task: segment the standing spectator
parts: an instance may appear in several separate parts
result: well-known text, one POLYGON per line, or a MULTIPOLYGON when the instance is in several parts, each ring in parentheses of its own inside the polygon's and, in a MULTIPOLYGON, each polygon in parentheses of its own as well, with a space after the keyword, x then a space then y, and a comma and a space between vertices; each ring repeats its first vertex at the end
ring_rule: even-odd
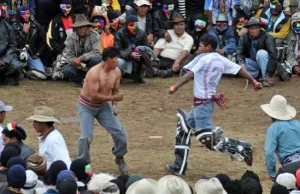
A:
POLYGON ((25 130, 15 122, 14 122, 7 124, 5 128, 3 129, 2 133, 3 145, 5 145, 11 142, 18 143, 21 148, 21 152, 20 156, 22 159, 27 160, 28 157, 35 153, 34 149, 31 147, 23 143, 23 140, 25 140, 27 136, 25 130))
POLYGON ((19 83, 19 77, 22 66, 22 64, 17 58, 16 51, 17 45, 15 41, 15 39, 14 32, 12 28, 5 20, 7 16, 7 0, 0 0, 0 35, 1 33, 0 40, 1 44, 0 51, 0 84, 13 85, 18 85, 19 83))
POLYGON ((252 77, 257 78, 261 73, 261 76, 264 81, 262 86, 268 87, 272 86, 274 82, 273 77, 276 70, 277 64, 277 53, 276 44, 274 38, 266 32, 261 29, 261 25, 258 18, 252 17, 247 24, 243 26, 248 29, 248 32, 241 36, 240 39, 239 44, 237 48, 237 62, 241 65, 245 65, 247 70, 248 70, 252 77))
POLYGON ((172 40, 171 42, 168 42, 167 39, 162 38, 158 40, 154 47, 154 51, 155 55, 159 57, 160 61, 160 70, 158 74, 161 78, 171 77, 174 73, 178 73, 182 67, 192 61, 194 57, 190 53, 194 42, 192 37, 187 33, 185 31, 186 27, 185 23, 185 19, 178 13, 174 14, 173 26, 173 30, 167 30, 167 32, 170 36, 172 40))
POLYGON ((32 120, 33 122, 33 126, 39 135, 38 139, 39 141, 39 154, 44 155, 47 161, 47 170, 53 162, 57 160, 61 160, 65 162, 68 167, 70 166, 71 162, 66 144, 64 139, 60 132, 54 127, 54 122, 60 123, 57 119, 53 117, 53 109, 44 106, 40 106, 35 108, 34 113, 35 114, 25 120, 32 120))
POLYGON ((24 167, 18 164, 13 166, 8 170, 7 177, 8 187, 0 194, 18 194, 22 193, 21 190, 21 188, 25 185, 26 181, 26 171, 24 167))
POLYGON ((26 74, 29 78, 36 79, 46 79, 45 71, 45 67, 40 58, 40 57, 45 51, 46 47, 45 32, 40 25, 36 20, 31 20, 29 16, 30 14, 29 8, 26 6, 22 6, 17 9, 17 21, 12 24, 15 34, 18 49, 26 48, 29 55, 27 63, 28 71, 26 74))
POLYGON ((296 110, 294 107, 287 105, 287 100, 283 96, 279 95, 274 95, 269 104, 261 105, 261 109, 269 116, 273 122, 271 126, 267 130, 265 145, 265 161, 269 176, 271 180, 275 181, 276 175, 276 159, 273 154, 276 154, 282 166, 290 163, 299 161, 300 155, 300 143, 298 140, 300 133, 299 129, 300 125, 299 121, 294 119, 296 115, 296 110))
POLYGON ((0 155, 4 147, 3 144, 2 134, 3 128, 3 127, 1 126, 2 122, 3 124, 6 117, 6 112, 9 112, 13 110, 13 108, 14 107, 10 106, 5 105, 1 100, 0 103, 0 133, 1 131, 0 136, 0 155))
POLYGON ((75 29, 72 35, 66 40, 65 44, 65 48, 63 52, 63 57, 65 57, 68 63, 63 69, 64 79, 71 80, 74 86, 82 86, 82 82, 85 76, 87 69, 92 67, 97 64, 101 62, 100 43, 100 35, 96 32, 88 28, 92 25, 83 14, 76 15, 76 22, 71 26, 75 29))

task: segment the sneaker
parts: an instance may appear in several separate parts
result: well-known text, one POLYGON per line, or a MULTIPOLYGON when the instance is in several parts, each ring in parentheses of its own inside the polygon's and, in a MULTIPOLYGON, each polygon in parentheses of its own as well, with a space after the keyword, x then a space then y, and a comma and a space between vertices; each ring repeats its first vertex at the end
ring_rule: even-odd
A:
POLYGON ((243 153, 241 153, 244 158, 245 163, 249 166, 252 166, 253 160, 253 153, 252 148, 246 148, 246 149, 241 152, 243 153))
POLYGON ((179 176, 183 175, 184 177, 185 173, 181 174, 180 173, 175 171, 173 164, 169 164, 165 166, 165 170, 167 173, 171 173, 173 175, 179 176))
POLYGON ((177 108, 178 114, 177 112, 177 117, 178 117, 181 123, 181 125, 182 127, 185 132, 186 133, 187 133, 192 129, 189 124, 187 120, 185 111, 181 110, 183 109, 177 108))
POLYGON ((125 162, 123 157, 116 157, 115 160, 115 162, 118 166, 119 170, 121 174, 128 174, 128 170, 127 165, 125 162))

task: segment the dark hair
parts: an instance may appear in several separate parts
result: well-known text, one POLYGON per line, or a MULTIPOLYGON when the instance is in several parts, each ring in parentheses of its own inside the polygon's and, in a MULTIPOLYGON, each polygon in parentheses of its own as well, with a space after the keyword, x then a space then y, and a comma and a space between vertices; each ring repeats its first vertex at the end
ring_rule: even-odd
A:
POLYGON ((226 192, 230 194, 241 194, 242 192, 242 188, 240 180, 230 180, 230 181, 226 183, 227 184, 223 186, 226 192))
POLYGON ((26 139, 27 136, 25 130, 20 126, 16 124, 17 125, 13 128, 15 129, 10 129, 7 127, 4 128, 2 132, 2 134, 3 134, 7 137, 11 139, 15 137, 18 140, 16 141, 21 141, 26 139))
POLYGON ((54 123, 55 122, 46 122, 45 124, 49 127, 53 127, 54 123))
POLYGON ((120 53, 119 49, 118 49, 115 47, 107 47, 109 48, 105 48, 103 51, 102 55, 102 59, 103 61, 107 61, 108 58, 112 58, 111 59, 120 55, 120 53))
POLYGON ((246 172, 242 175, 241 180, 242 180, 248 177, 249 178, 251 178, 259 182, 260 184, 260 179, 258 175, 252 171, 246 170, 246 172))
POLYGON ((200 43, 201 43, 205 46, 206 46, 210 45, 214 51, 217 47, 218 46, 218 42, 217 39, 213 36, 209 34, 207 34, 203 35, 200 39, 200 43))
POLYGON ((262 194, 263 192, 263 190, 261 185, 257 180, 247 177, 241 180, 242 191, 244 191, 241 193, 246 194, 262 194))

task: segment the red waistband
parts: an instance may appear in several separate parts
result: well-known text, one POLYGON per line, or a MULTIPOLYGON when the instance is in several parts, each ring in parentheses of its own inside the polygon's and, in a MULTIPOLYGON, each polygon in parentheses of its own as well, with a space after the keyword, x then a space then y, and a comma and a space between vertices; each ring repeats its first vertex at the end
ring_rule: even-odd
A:
POLYGON ((104 103, 97 103, 87 100, 80 95, 78 99, 78 102, 83 105, 89 107, 93 108, 97 108, 101 107, 104 103))
POLYGON ((227 104, 228 101, 225 97, 224 99, 224 94, 215 94, 217 95, 213 95, 211 99, 202 99, 194 97, 194 106, 197 106, 207 104, 213 101, 217 103, 217 105, 221 107, 222 108, 227 108, 226 104, 227 104))

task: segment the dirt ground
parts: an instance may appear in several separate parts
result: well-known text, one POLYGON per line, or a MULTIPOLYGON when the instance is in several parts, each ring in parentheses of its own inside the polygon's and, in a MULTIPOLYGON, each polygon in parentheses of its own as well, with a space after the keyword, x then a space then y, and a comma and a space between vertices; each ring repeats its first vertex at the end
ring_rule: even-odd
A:
MULTIPOLYGON (((119 103, 119 118, 122 124, 126 129, 128 136, 128 153, 125 158, 129 167, 130 173, 138 173, 146 177, 157 179, 165 175, 164 166, 174 160, 173 147, 176 124, 176 107, 178 106, 188 111, 192 103, 192 82, 183 87, 175 95, 168 95, 167 87, 176 82, 178 77, 168 79, 148 79, 146 85, 139 85, 128 81, 121 85, 121 91, 124 95, 124 101, 119 103), (153 139, 149 136, 162 136, 162 138, 153 139)), ((233 178, 239 178, 245 170, 252 170, 258 173, 262 181, 265 193, 269 193, 271 182, 268 178, 264 160, 264 143, 266 129, 272 122, 260 109, 261 104, 268 103, 274 94, 280 94, 286 96, 289 103, 299 110, 300 106, 298 102, 300 93, 295 86, 300 84, 300 80, 295 78, 289 83, 278 82, 275 87, 267 88, 254 92, 249 85, 248 91, 244 91, 245 80, 238 78, 232 78, 224 77, 221 81, 218 91, 224 92, 229 101, 229 109, 223 110, 216 106, 213 118, 214 124, 224 126, 226 135, 235 138, 252 142, 254 146, 254 166, 248 167, 244 162, 232 162, 229 157, 221 153, 209 151, 193 138, 189 159, 189 168, 184 179, 193 186, 200 176, 213 176, 221 172, 226 173, 233 178)), ((55 126, 64 134, 72 159, 76 158, 77 142, 80 132, 77 117, 76 103, 80 90, 65 82, 39 81, 24 80, 18 87, 0 87, 0 99, 6 103, 14 106, 14 111, 7 114, 6 122, 15 121, 26 129, 28 136, 26 143, 38 150, 37 136, 31 122, 24 120, 31 115, 36 106, 45 105, 53 108, 56 117, 61 119, 64 124, 55 126)), ((91 147, 92 165, 94 172, 108 172, 118 176, 118 172, 114 161, 114 157, 111 152, 112 140, 110 136, 99 124, 95 122, 94 140, 91 147)))

